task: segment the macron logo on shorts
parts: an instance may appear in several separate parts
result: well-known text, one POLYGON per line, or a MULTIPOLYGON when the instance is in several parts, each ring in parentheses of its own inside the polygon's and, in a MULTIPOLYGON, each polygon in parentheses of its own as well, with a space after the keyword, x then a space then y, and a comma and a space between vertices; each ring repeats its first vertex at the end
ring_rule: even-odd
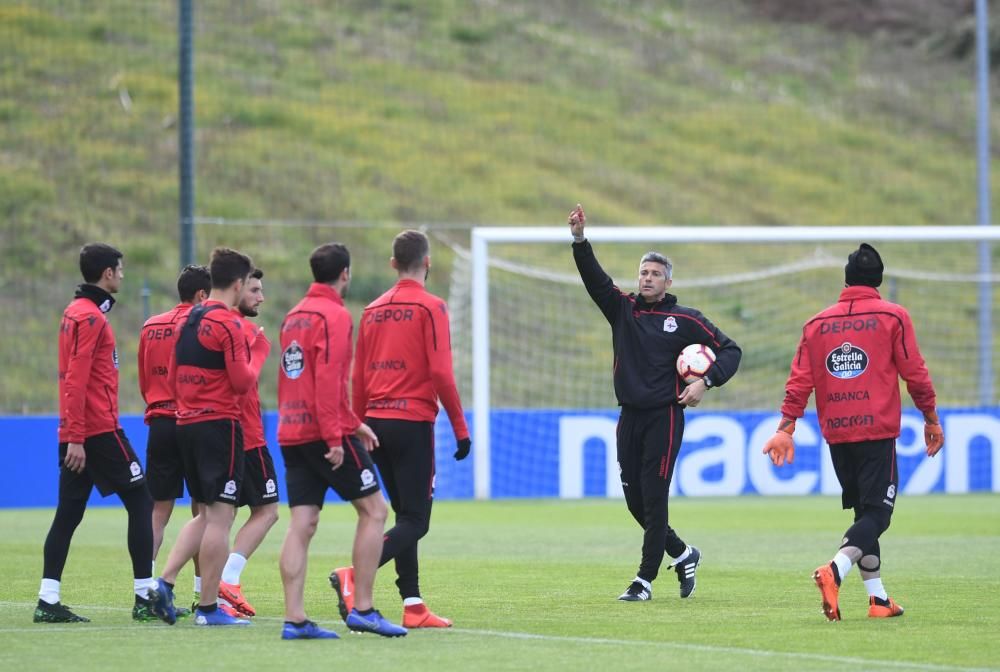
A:
POLYGON ((376 481, 373 473, 368 469, 366 468, 361 471, 362 490, 370 489, 376 485, 376 481))

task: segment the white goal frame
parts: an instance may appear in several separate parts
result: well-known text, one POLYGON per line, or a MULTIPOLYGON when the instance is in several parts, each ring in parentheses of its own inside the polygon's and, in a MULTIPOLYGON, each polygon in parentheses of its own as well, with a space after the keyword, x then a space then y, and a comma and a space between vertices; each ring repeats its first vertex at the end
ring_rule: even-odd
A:
MULTIPOLYGON (((750 226, 746 227, 607 227, 593 226, 586 229, 587 239, 594 242, 659 243, 772 243, 890 241, 897 242, 972 242, 987 243, 1000 241, 1000 228, 989 226, 775 227, 750 226)), ((491 495, 490 399, 490 334, 488 269, 490 265, 489 246, 493 243, 564 243, 568 246, 572 239, 568 227, 476 227, 471 231, 472 294, 472 356, 474 467, 474 497, 487 500, 491 495)), ((988 291, 980 304, 980 361, 990 364, 991 304, 988 291)), ((984 279, 988 290, 989 268, 980 268, 979 273, 984 279)))

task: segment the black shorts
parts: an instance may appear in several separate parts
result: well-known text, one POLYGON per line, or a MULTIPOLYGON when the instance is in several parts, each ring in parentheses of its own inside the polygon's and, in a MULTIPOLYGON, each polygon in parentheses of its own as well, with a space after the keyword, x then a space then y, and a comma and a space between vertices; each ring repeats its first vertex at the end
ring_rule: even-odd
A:
POLYGON ((898 488, 899 479, 896 461, 895 438, 830 445, 831 456, 834 469, 842 488, 842 504, 844 509, 851 509, 861 505, 873 506, 893 511, 898 488))
POLYGON ((147 480, 152 499, 156 501, 166 501, 181 498, 184 493, 184 464, 176 436, 176 419, 168 417, 153 417, 149 421, 146 461, 147 480))
POLYGON ((329 450, 324 440, 291 446, 282 445, 281 449, 285 464, 289 506, 314 505, 322 508, 327 488, 333 488, 343 500, 352 501, 380 491, 374 465, 370 456, 360 441, 354 435, 343 438, 344 460, 339 468, 334 469, 324 456, 329 450))
POLYGON ((244 452, 244 479, 239 506, 258 507, 279 502, 278 485, 271 455, 267 446, 263 445, 244 452))
POLYGON ((121 493, 144 485, 146 481, 141 465, 124 431, 120 428, 114 431, 100 434, 86 438, 83 444, 85 455, 85 469, 80 473, 73 472, 63 465, 69 443, 60 443, 58 447, 60 468, 59 491, 59 499, 87 499, 95 485, 103 498, 113 493, 121 493))
POLYGON ((187 485, 193 501, 208 504, 220 502, 235 506, 239 503, 244 470, 244 457, 242 428, 239 422, 231 419, 219 419, 187 424, 177 424, 177 439, 181 448, 187 485))

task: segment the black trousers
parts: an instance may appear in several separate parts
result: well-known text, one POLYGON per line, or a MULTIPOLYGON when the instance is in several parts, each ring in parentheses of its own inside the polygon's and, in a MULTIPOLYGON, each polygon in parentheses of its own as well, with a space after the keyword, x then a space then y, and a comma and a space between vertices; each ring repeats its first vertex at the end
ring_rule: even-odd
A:
POLYGON ((684 416, 682 407, 674 404, 664 408, 648 409, 622 408, 617 429, 617 453, 622 485, 628 510, 644 530, 641 562, 638 572, 638 577, 651 582, 657 577, 665 552, 675 558, 685 551, 686 545, 668 524, 668 493, 673 472, 684 432, 684 416))
POLYGON ((435 469, 434 423, 393 419, 367 418, 366 422, 379 438, 379 446, 371 453, 390 499, 390 504, 395 516, 395 526, 385 533, 379 567, 394 559, 397 576, 396 584, 402 598, 420 597, 419 583, 418 542, 428 531, 431 515, 435 469))

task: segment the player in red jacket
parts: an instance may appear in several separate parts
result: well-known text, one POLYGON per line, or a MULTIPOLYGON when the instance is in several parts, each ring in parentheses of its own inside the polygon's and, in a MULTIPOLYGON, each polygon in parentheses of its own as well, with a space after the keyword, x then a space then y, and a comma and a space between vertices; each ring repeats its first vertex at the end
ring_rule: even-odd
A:
POLYGON ((369 452, 378 444, 375 434, 352 413, 346 396, 351 359, 353 323, 342 299, 350 283, 350 254, 345 246, 336 242, 318 246, 309 258, 314 281, 303 299, 285 316, 280 333, 281 357, 278 378, 279 425, 278 439, 286 467, 285 473, 291 518, 281 552, 280 566, 285 596, 285 620, 282 639, 336 639, 336 633, 322 628, 306 618, 303 595, 309 544, 316 530, 327 490, 332 487, 342 499, 350 501, 358 515, 352 557, 357 573, 353 585, 340 584, 336 572, 329 577, 337 594, 341 615, 350 629, 391 637, 407 635, 407 630, 385 620, 372 604, 372 592, 383 542, 382 536, 387 512, 369 452))
POLYGON ((152 551, 151 500, 140 463, 119 423, 118 410, 119 361, 113 331, 105 315, 115 303, 113 295, 119 291, 123 277, 121 252, 107 244, 87 244, 80 250, 79 263, 84 282, 63 314, 59 334, 59 494, 56 512, 44 546, 44 567, 34 619, 36 623, 86 622, 90 619, 76 615, 60 601, 60 583, 73 535, 85 512, 88 499, 95 484, 104 498, 113 492, 119 496, 128 514, 127 544, 133 567, 135 602, 134 611, 147 610, 147 591, 155 587, 152 577, 152 551))
MULTIPOLYGON (((395 559, 397 585, 404 604, 403 627, 450 627, 452 622, 429 611, 420 596, 417 543, 428 531, 432 506, 435 468, 434 425, 440 402, 445 408, 457 442, 456 460, 469 456, 471 442, 453 373, 449 320, 445 301, 427 292, 424 285, 430 266, 429 241, 423 233, 411 230, 400 233, 394 240, 391 264, 400 279, 391 289, 366 307, 360 323, 353 373, 353 407, 379 436, 380 444, 373 454, 396 517, 395 526, 386 533, 379 566, 395 559)), ((349 577, 351 568, 340 568, 340 575, 349 577)))
POLYGON ((229 553, 229 536, 240 494, 244 471, 243 431, 240 422, 240 400, 256 383, 270 346, 265 339, 247 345, 241 320, 234 312, 253 267, 249 257, 231 249, 218 248, 213 252, 210 264, 212 288, 208 299, 191 311, 178 336, 168 375, 173 382, 178 409, 177 438, 182 448, 186 480, 192 499, 200 505, 199 514, 183 527, 169 555, 152 602, 152 612, 170 622, 174 621, 173 588, 180 570, 197 552, 202 572, 201 599, 194 613, 195 626, 248 625, 249 621, 237 618, 218 608, 219 581, 229 553))
POLYGON ((831 562, 816 569, 813 577, 821 593, 824 614, 830 620, 840 620, 839 585, 856 563, 869 595, 869 617, 892 617, 902 615, 904 609, 888 596, 881 581, 879 536, 889 527, 899 485, 895 441, 900 433, 900 397, 898 379, 902 377, 917 408, 924 414, 926 453, 932 457, 943 447, 944 437, 936 410, 936 394, 917 342, 911 318, 905 308, 882 299, 876 289, 881 284, 884 267, 877 250, 864 242, 848 259, 845 269, 845 287, 836 303, 807 321, 789 375, 778 431, 763 447, 776 467, 793 461, 794 453, 793 435, 796 419, 802 417, 811 393, 815 390, 817 411, 823 436, 829 444, 833 465, 842 489, 842 508, 854 510, 854 524, 846 531, 840 548, 831 562))
MULTIPOLYGON (((155 561, 176 500, 184 495, 184 471, 180 447, 176 439, 176 402, 172 385, 168 379, 168 370, 179 330, 193 307, 207 298, 211 288, 211 279, 208 267, 199 265, 187 265, 180 273, 177 280, 179 303, 169 311, 149 318, 141 329, 138 350, 138 375, 140 391, 146 404, 145 421, 149 427, 146 458, 147 481, 153 500, 153 557, 155 561)), ((195 560, 195 592, 200 593, 200 572, 196 555, 195 560)), ((192 502, 192 515, 197 515, 197 504, 192 502)), ((185 610, 178 609, 178 616, 187 615, 185 610)))
MULTIPOLYGON (((248 560, 260 545, 278 518, 278 484, 271 455, 265 439, 258 385, 254 384, 241 401, 241 424, 244 434, 245 471, 239 506, 248 506, 251 514, 235 535, 232 551, 223 570, 219 593, 220 604, 226 603, 242 615, 251 617, 256 615, 256 611, 243 595, 241 584, 241 574, 248 560)), ((245 287, 237 310, 244 328, 243 335, 249 345, 258 339, 267 340, 263 330, 248 319, 259 315, 258 309, 264 300, 262 269, 255 269, 245 287)))

